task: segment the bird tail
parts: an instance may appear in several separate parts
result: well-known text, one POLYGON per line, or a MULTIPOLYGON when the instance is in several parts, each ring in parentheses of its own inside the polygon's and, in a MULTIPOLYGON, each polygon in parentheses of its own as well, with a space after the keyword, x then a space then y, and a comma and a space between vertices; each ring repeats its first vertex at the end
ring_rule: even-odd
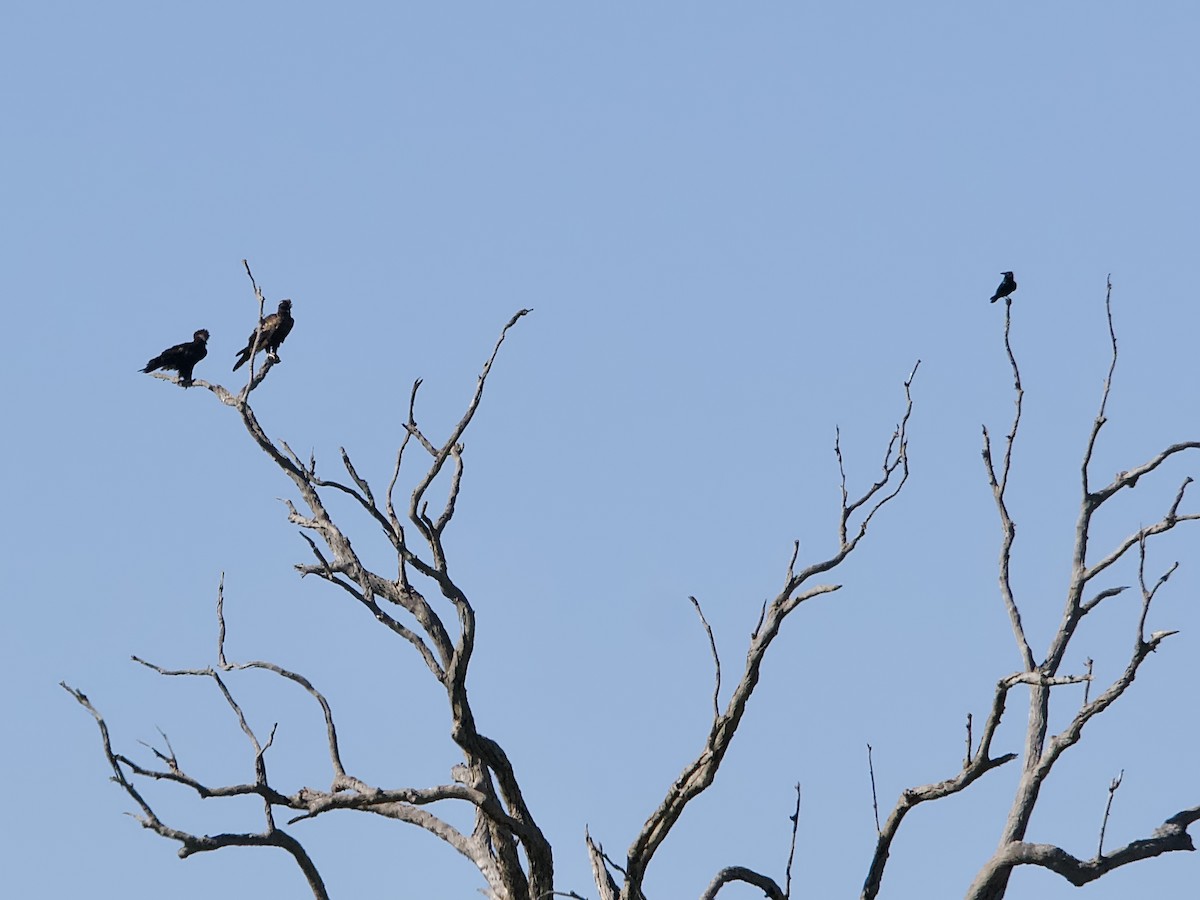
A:
POLYGON ((150 373, 161 366, 161 361, 158 357, 148 362, 145 367, 138 371, 142 373, 150 373))
POLYGON ((991 303, 994 303, 999 299, 998 296, 993 296, 990 300, 991 303))
POLYGON ((239 352, 239 358, 235 363, 232 370, 236 371, 249 360, 249 352, 244 350, 239 352))

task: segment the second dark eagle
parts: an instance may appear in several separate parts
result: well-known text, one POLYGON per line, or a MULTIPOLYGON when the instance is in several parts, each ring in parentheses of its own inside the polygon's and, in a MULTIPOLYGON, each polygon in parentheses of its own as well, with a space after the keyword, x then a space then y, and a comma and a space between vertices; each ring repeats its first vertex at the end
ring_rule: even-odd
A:
POLYGON ((278 349, 293 328, 294 320, 291 314, 292 301, 288 298, 280 301, 277 311, 265 317, 260 325, 250 336, 245 348, 238 352, 238 358, 233 367, 234 372, 247 362, 255 348, 256 338, 258 351, 264 350, 278 361, 278 349))
POLYGON ((170 347, 148 362, 141 372, 149 373, 159 369, 174 370, 179 373, 181 386, 188 387, 192 384, 194 366, 207 356, 207 342, 210 333, 205 329, 195 330, 193 340, 170 347))
POLYGON ((1003 279, 993 296, 990 298, 990 302, 995 302, 999 299, 1009 297, 1017 288, 1017 284, 1015 280, 1013 271, 1002 272, 1003 279))

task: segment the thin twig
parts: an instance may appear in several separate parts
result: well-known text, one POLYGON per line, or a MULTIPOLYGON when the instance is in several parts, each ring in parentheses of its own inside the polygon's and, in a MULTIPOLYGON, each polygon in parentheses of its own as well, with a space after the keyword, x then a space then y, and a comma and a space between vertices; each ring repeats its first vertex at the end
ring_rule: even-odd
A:
POLYGON ((966 716, 966 754, 964 758, 964 768, 970 765, 972 754, 973 743, 972 730, 973 719, 972 715, 969 711, 966 716))
POLYGON ((879 817, 879 813, 877 795, 875 775, 873 767, 873 747, 868 743, 867 745, 869 769, 875 822, 878 836, 882 833, 879 817))
POLYGON ((787 898, 791 898, 792 870, 797 836, 801 799, 801 785, 799 781, 795 786, 796 796, 796 803, 794 813, 789 817, 792 824, 791 840, 785 875, 785 886, 784 893, 787 898))
POLYGON ((904 384, 905 398, 904 413, 887 444, 881 475, 855 499, 841 503, 838 518, 839 532, 853 511, 861 509, 861 517, 852 532, 847 525, 845 537, 833 554, 794 572, 777 596, 767 603, 747 649, 745 668, 740 679, 731 691, 723 712, 713 722, 703 750, 685 766, 681 774, 672 782, 657 809, 648 818, 626 854, 628 873, 623 895, 633 900, 641 893, 646 871, 654 856, 689 803, 713 783, 724 758, 735 738, 749 701, 760 679, 765 657, 788 615, 808 600, 840 590, 841 584, 813 584, 817 577, 838 567, 852 554, 864 537, 873 517, 899 495, 910 474, 907 451, 908 427, 914 407, 911 389, 917 365, 904 384))
POLYGON ((696 611, 708 636, 715 667, 715 685, 713 695, 714 720, 720 717, 719 698, 721 682, 721 670, 719 656, 713 632, 703 613, 699 601, 693 596, 688 596, 696 611))
POLYGON ((265 301, 264 293, 257 284, 246 259, 243 259, 243 264, 252 286, 258 305, 258 320, 251 348, 251 355, 249 361, 249 378, 239 397, 240 401, 244 403, 253 389, 259 384, 273 363, 268 353, 268 358, 257 378, 255 370, 255 359, 262 335, 262 325, 264 321, 265 301))
POLYGON ((1124 771, 1123 768, 1118 776, 1111 781, 1108 791, 1108 797, 1099 835, 1097 854, 1097 859, 1103 858, 1103 846, 1105 833, 1116 791, 1120 786, 1123 779, 1124 771))
POLYGON ((999 565, 999 587, 1021 659, 1026 669, 1036 668, 1033 653, 1025 634, 1019 609, 1012 586, 1011 571, 1012 550, 1017 529, 1007 506, 1006 493, 1016 439, 1019 431, 1023 407, 1023 391, 1019 369, 1011 343, 1012 304, 1010 299, 1006 304, 1004 335, 1004 344, 1014 380, 1015 408, 1011 426, 1006 436, 1004 454, 998 474, 993 461, 990 435, 987 428, 983 427, 983 448, 982 455, 988 480, 1001 521, 1003 534, 999 565))

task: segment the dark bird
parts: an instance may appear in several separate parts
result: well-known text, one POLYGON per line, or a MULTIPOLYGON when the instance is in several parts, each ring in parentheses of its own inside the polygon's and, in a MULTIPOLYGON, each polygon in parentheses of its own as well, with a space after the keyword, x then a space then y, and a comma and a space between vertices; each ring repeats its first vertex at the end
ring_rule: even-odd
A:
POLYGON ((1017 284, 1014 278, 1014 273, 1010 271, 1002 273, 1003 279, 993 296, 990 298, 990 302, 995 302, 999 299, 1009 297, 1017 288, 1017 284))
POLYGON ((266 350, 268 354, 278 360, 278 349, 293 328, 294 320, 291 314, 292 303, 290 299, 280 300, 277 312, 266 316, 259 327, 251 335, 245 348, 238 352, 238 358, 233 367, 234 372, 247 362, 254 350, 256 338, 258 351, 266 350))
POLYGON ((141 372, 149 373, 158 369, 174 370, 179 373, 181 386, 188 387, 192 384, 193 369, 207 354, 207 341, 210 333, 203 328, 194 332, 194 337, 192 341, 172 346, 148 362, 141 372))

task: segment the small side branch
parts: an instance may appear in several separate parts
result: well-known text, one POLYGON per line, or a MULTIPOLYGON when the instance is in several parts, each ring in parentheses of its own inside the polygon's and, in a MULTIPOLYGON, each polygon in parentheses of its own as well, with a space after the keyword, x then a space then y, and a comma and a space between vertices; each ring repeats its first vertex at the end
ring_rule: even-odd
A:
POLYGON ((790 818, 792 825, 790 847, 787 861, 785 877, 785 896, 791 898, 792 872, 796 843, 801 802, 801 784, 797 782, 795 786, 796 796, 796 802, 794 811, 790 818))
POLYGON ((1011 343, 1012 305, 1010 301, 1006 305, 1004 343, 1014 380, 1014 416, 1005 440, 1004 454, 998 472, 993 459, 991 438, 987 428, 983 427, 983 445, 982 456, 988 481, 1000 519, 1003 534, 999 562, 999 587, 1022 663, 1027 670, 1035 668, 1033 653, 1025 634, 1019 609, 1012 586, 1011 570, 1012 552, 1017 528, 1007 506, 1006 491, 1012 465, 1013 453, 1020 425, 1023 407, 1023 390, 1019 369, 1011 343))
POLYGON ((252 273, 247 260, 243 258, 243 265, 250 280, 258 305, 258 320, 251 348, 251 354, 249 360, 249 377, 238 398, 240 403, 245 403, 252 391, 260 384, 275 361, 268 356, 268 360, 256 374, 255 365, 255 358, 260 348, 264 318, 265 298, 264 293, 258 285, 252 273))
POLYGON ((1097 852, 1096 856, 1098 859, 1103 857, 1103 844, 1107 826, 1116 792, 1122 783, 1124 772, 1122 769, 1118 776, 1111 781, 1108 791, 1108 796, 1099 835, 1097 852))
POLYGON ((708 637, 715 668, 715 683, 713 695, 714 720, 720 716, 719 697, 721 682, 721 673, 720 660, 713 632, 703 613, 699 601, 693 596, 688 596, 699 617, 708 637))
POLYGON ((1143 596, 1143 601, 1132 652, 1125 670, 1106 690, 1093 700, 1084 703, 1071 722, 1062 732, 1050 738, 1044 751, 1036 764, 1036 770, 1043 779, 1064 751, 1078 742, 1087 723, 1118 700, 1134 680, 1141 665, 1158 647, 1164 640, 1178 632, 1172 631, 1159 631, 1146 636, 1145 625, 1151 603, 1157 591, 1177 568, 1178 562, 1171 566, 1159 579, 1152 589, 1146 585, 1144 572, 1145 546, 1143 541, 1141 548, 1141 564, 1139 574, 1143 596))
POLYGON ((1080 886, 1096 880, 1116 869, 1134 862, 1155 857, 1167 852, 1196 850, 1187 828, 1200 819, 1200 806, 1193 806, 1170 817, 1148 838, 1134 841, 1107 855, 1084 861, 1053 845, 1016 842, 1006 845, 978 877, 968 893, 968 897, 983 896, 980 892, 997 870, 1013 868, 1020 865, 1036 865, 1057 873, 1073 885, 1080 886))
POLYGON ((226 660, 225 649, 226 625, 223 612, 223 585, 224 576, 222 572, 217 598, 216 611, 218 623, 218 637, 217 641, 218 665, 223 672, 250 669, 261 669, 269 671, 300 686, 314 699, 321 708, 326 727, 327 744, 334 775, 333 782, 335 790, 350 788, 368 790, 364 784, 347 776, 341 758, 337 732, 331 707, 325 696, 305 677, 275 664, 264 661, 252 661, 244 663, 231 663, 226 660))
MULTIPOLYGON (((441 447, 437 448, 427 440, 417 427, 411 404, 408 431, 418 439, 433 458, 432 464, 411 495, 409 509, 409 518, 430 544, 438 543, 438 537, 452 515, 458 487, 457 480, 452 487, 448 501, 437 527, 422 512, 425 493, 441 471, 445 463, 458 446, 463 435, 477 411, 482 398, 488 376, 509 330, 523 317, 533 310, 521 308, 504 326, 491 354, 478 377, 475 392, 464 414, 441 447)), ((412 394, 415 401, 416 384, 412 394)))
POLYGON ((782 591, 765 606, 750 641, 745 668, 720 715, 715 716, 701 750, 669 787, 663 800, 648 818, 627 853, 628 870, 622 895, 632 900, 641 894, 645 873, 653 857, 690 802, 711 785, 739 727, 748 702, 758 682, 765 656, 778 634, 786 617, 805 601, 840 589, 839 584, 812 584, 816 577, 839 566, 859 545, 873 517, 899 493, 909 477, 907 431, 913 408, 911 389, 919 361, 904 382, 905 411, 885 450, 882 476, 853 501, 848 490, 842 500, 838 518, 839 546, 831 556, 795 571, 796 547, 782 591), (851 515, 860 515, 856 529, 849 526, 851 515))
POLYGON ((769 900, 787 900, 787 896, 774 880, 769 877, 748 868, 739 866, 731 866, 723 869, 719 872, 701 895, 700 900, 714 900, 721 888, 730 883, 737 881, 744 882, 760 889, 769 900))
POLYGON ((593 875, 593 879, 599 892, 600 900, 618 900, 620 889, 608 868, 605 855, 602 847, 593 841, 587 829, 585 827, 585 843, 593 875))
POLYGON ((1105 309, 1110 338, 1111 349, 1110 366, 1103 387, 1101 402, 1090 432, 1081 468, 1081 475, 1084 495, 1089 494, 1089 467, 1094 454, 1096 442, 1100 432, 1107 421, 1106 415, 1107 403, 1110 393, 1118 357, 1118 348, 1113 321, 1111 300, 1112 286, 1110 273, 1106 281, 1105 309))
POLYGON ((795 811, 789 818, 792 824, 791 833, 791 843, 786 866, 786 885, 783 889, 770 877, 744 866, 729 866, 720 870, 702 894, 700 900, 714 900, 721 888, 733 882, 743 882, 759 888, 769 900, 789 900, 791 891, 792 871, 800 807, 800 784, 795 784, 796 800, 795 811))
POLYGON ((1030 673, 1018 673, 1000 680, 997 684, 992 707, 973 755, 958 775, 944 781, 904 790, 880 831, 876 847, 861 894, 861 900, 874 900, 878 895, 890 853, 890 848, 907 813, 921 803, 936 800, 961 791, 988 772, 1018 758, 1014 752, 995 757, 991 757, 991 747, 994 736, 1005 711, 1008 692, 1030 673))
MULTIPOLYGON (((268 828, 263 833, 229 833, 210 836, 193 834, 173 828, 161 821, 124 773, 123 765, 136 772, 137 768, 130 761, 114 753, 105 720, 82 692, 62 682, 61 686, 77 700, 93 717, 100 731, 104 754, 113 772, 113 781, 119 784, 142 811, 136 818, 142 826, 181 845, 178 854, 181 858, 230 846, 273 846, 286 850, 301 869, 315 900, 329 900, 329 896, 318 870, 301 844, 293 837, 275 827, 268 813, 268 828)), ((256 769, 261 762, 261 747, 256 757, 256 769)), ((173 764, 173 752, 170 759, 173 764)))
POLYGON ((873 807, 877 835, 881 834, 881 829, 879 815, 876 781, 873 765, 873 747, 868 743, 867 745, 869 770, 873 807))

